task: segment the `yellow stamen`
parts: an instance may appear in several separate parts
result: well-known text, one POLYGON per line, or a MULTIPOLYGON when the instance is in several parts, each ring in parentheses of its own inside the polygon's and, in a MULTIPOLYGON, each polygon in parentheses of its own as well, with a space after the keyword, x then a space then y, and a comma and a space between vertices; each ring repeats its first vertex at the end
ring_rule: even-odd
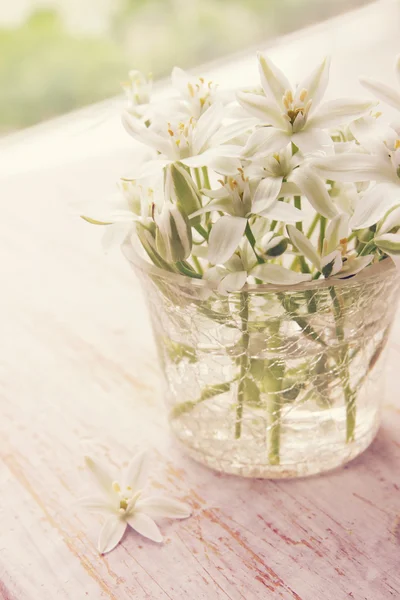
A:
POLYGON ((396 150, 400 148, 400 139, 398 139, 395 141, 394 148, 396 150))
POLYGON ((305 89, 304 88, 301 92, 299 97, 301 102, 304 102, 308 94, 308 91, 305 89))
POLYGON ((193 97, 194 97, 195 92, 194 91, 193 85, 189 82, 187 85, 189 92, 190 96, 193 97))
POLYGON ((112 484, 112 488, 114 492, 119 493, 121 490, 120 486, 118 482, 114 481, 112 484))

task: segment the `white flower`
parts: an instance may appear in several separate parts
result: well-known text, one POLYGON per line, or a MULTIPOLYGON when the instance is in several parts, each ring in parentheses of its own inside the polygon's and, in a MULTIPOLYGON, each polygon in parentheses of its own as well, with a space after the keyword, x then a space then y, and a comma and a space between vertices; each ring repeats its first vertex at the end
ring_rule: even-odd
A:
POLYGON ((139 70, 131 70, 129 73, 129 81, 123 82, 122 84, 127 100, 127 112, 135 118, 143 118, 145 121, 150 115, 150 101, 152 86, 152 78, 151 74, 146 78, 139 70))
POLYGON ((84 498, 79 501, 80 505, 95 512, 99 512, 108 516, 100 532, 98 543, 98 549, 100 553, 104 554, 114 549, 121 540, 128 525, 137 532, 155 542, 162 542, 162 535, 153 518, 176 518, 180 519, 189 517, 191 512, 188 506, 178 501, 163 497, 142 495, 142 490, 147 478, 147 455, 143 452, 139 452, 131 461, 119 481, 113 480, 104 467, 89 457, 85 458, 86 464, 93 474, 102 494, 98 496, 84 498))
MULTIPOLYGON (((400 112, 400 91, 393 88, 372 78, 363 78, 360 78, 361 84, 380 100, 386 103, 400 112)), ((395 64, 395 69, 398 80, 400 84, 400 55, 398 55, 395 64)))
MULTIPOLYGON (((217 283, 217 291, 224 296, 230 292, 240 291, 248 280, 250 276, 259 279, 265 283, 282 286, 299 284, 311 280, 311 275, 302 273, 298 273, 277 264, 269 263, 259 264, 250 245, 247 240, 244 240, 238 252, 233 255, 224 265, 212 267, 205 273, 205 279, 213 283, 217 283)), ((270 243, 266 245, 271 247, 282 239, 282 236, 276 236, 276 240, 274 243, 271 236, 270 243)))
POLYGON ((337 215, 329 224, 326 230, 322 253, 320 254, 306 236, 294 226, 288 224, 287 231, 290 239, 294 247, 303 256, 319 271, 321 271, 325 278, 333 277, 338 278, 347 278, 355 275, 371 263, 374 257, 373 255, 358 256, 354 255, 345 256, 347 248, 347 238, 349 231, 349 219, 347 215, 337 215))
POLYGON ((227 92, 224 93, 219 90, 218 85, 213 82, 202 77, 191 76, 179 67, 175 67, 172 71, 171 78, 173 86, 179 93, 178 107, 190 117, 197 119, 215 102, 221 102, 225 105, 227 101, 235 99, 233 95, 227 92))
POLYGON ((258 118, 265 127, 261 127, 253 133, 248 141, 247 149, 255 153, 276 151, 284 147, 291 141, 304 153, 323 147, 332 146, 333 142, 326 129, 346 123, 366 113, 375 104, 370 102, 347 99, 329 101, 318 107, 327 87, 329 75, 329 61, 326 59, 294 89, 284 75, 272 62, 268 57, 259 53, 258 57, 260 76, 264 94, 257 94, 245 92, 238 92, 238 99, 241 105, 258 118))
POLYGON ((128 133, 137 140, 157 151, 158 157, 148 162, 133 178, 146 177, 158 173, 168 164, 175 162, 180 162, 189 167, 197 167, 208 166, 220 173, 228 175, 233 174, 241 164, 238 159, 243 149, 237 145, 229 145, 225 143, 248 130, 253 124, 253 119, 248 119, 223 126, 221 125, 224 115, 224 107, 220 102, 216 102, 207 109, 197 120, 192 117, 188 120, 176 123, 172 121, 165 124, 165 128, 148 127, 130 117, 127 113, 123 114, 122 121, 128 133))
POLYGON ((323 177, 343 182, 375 182, 360 197, 350 223, 353 229, 361 229, 376 224, 392 206, 399 202, 400 198, 400 139, 393 129, 384 141, 371 137, 371 127, 368 121, 362 119, 352 124, 352 131, 354 135, 364 148, 370 152, 345 153, 314 160, 312 165, 323 177))
POLYGON ((292 205, 278 199, 280 193, 282 178, 266 178, 262 180, 250 180, 244 176, 243 170, 240 169, 239 174, 235 177, 228 177, 226 183, 222 182, 222 186, 215 190, 203 190, 204 194, 213 198, 207 205, 190 215, 191 218, 200 214, 213 211, 220 211, 226 214, 218 219, 212 227, 208 242, 209 242, 208 259, 213 264, 219 264, 224 263, 230 258, 242 239, 250 216, 257 215, 285 222, 300 222, 306 217, 301 211, 292 205))

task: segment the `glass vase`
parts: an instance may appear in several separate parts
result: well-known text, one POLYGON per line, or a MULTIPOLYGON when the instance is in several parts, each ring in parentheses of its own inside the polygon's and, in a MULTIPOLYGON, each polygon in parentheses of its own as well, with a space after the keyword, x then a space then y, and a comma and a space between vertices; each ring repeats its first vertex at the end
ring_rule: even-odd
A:
POLYGON ((388 258, 366 269, 357 276, 346 280, 323 280, 295 286, 248 285, 239 292, 220 295, 205 282, 162 270, 141 257, 130 241, 126 241, 122 249, 141 280, 148 305, 159 355, 166 381, 166 402, 170 424, 176 437, 194 459, 216 470, 248 477, 281 478, 304 476, 323 472, 344 464, 358 455, 371 443, 379 427, 384 381, 384 351, 395 313, 400 280, 392 260, 388 258))

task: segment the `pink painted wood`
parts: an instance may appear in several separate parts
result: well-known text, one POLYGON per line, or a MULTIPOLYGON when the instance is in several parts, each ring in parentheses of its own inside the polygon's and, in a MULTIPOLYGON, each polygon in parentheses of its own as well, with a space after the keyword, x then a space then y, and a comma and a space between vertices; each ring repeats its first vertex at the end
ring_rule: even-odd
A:
MULTIPOLYGON (((0 597, 4 600, 104 599, 199 600, 279 599, 290 600, 379 600, 400 598, 400 404, 399 399, 400 317, 396 324, 390 344, 388 385, 381 430, 369 450, 350 465, 324 476, 294 481, 247 480, 215 474, 186 458, 170 439, 163 411, 156 360, 141 291, 119 253, 103 257, 99 244, 100 232, 77 219, 68 206, 69 201, 104 194, 131 159, 130 140, 120 133, 116 117, 90 128, 99 115, 90 112, 3 142, 0 235, 1 268, 0 321, 0 597), (89 488, 82 457, 87 447, 112 465, 125 463, 138 445, 154 447, 155 468, 152 487, 186 501, 193 507, 193 517, 187 520, 161 523, 166 543, 160 547, 130 532, 115 551, 102 558, 95 548, 100 520, 73 505, 89 488)), ((288 39, 271 49, 271 54, 295 76, 325 51, 334 49, 333 87, 357 91, 355 78, 359 71, 388 79, 397 44, 399 21, 386 3, 377 5, 288 39)), ((256 77, 253 60, 245 57, 227 66, 224 83, 239 83, 256 77)), ((216 80, 222 69, 215 68, 216 80)))

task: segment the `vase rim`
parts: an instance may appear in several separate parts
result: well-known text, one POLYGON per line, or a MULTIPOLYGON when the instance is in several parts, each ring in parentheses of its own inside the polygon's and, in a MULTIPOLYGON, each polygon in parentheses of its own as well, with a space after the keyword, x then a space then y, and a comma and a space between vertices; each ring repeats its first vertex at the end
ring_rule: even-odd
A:
MULTIPOLYGON (((253 293, 280 292, 316 290, 332 287, 332 286, 339 287, 354 285, 369 279, 377 278, 388 275, 395 272, 397 268, 393 260, 389 256, 383 260, 366 267, 356 275, 345 279, 333 278, 318 280, 313 280, 293 285, 261 284, 250 284, 246 283, 240 291, 252 292, 253 293)), ((143 272, 175 283, 180 286, 190 286, 198 288, 207 288, 211 290, 216 290, 217 284, 209 280, 193 278, 180 273, 169 272, 151 263, 140 255, 132 242, 132 238, 135 234, 128 234, 122 244, 121 249, 123 254, 127 260, 134 268, 143 272)), ((234 291, 229 294, 237 294, 238 291, 234 291)))

